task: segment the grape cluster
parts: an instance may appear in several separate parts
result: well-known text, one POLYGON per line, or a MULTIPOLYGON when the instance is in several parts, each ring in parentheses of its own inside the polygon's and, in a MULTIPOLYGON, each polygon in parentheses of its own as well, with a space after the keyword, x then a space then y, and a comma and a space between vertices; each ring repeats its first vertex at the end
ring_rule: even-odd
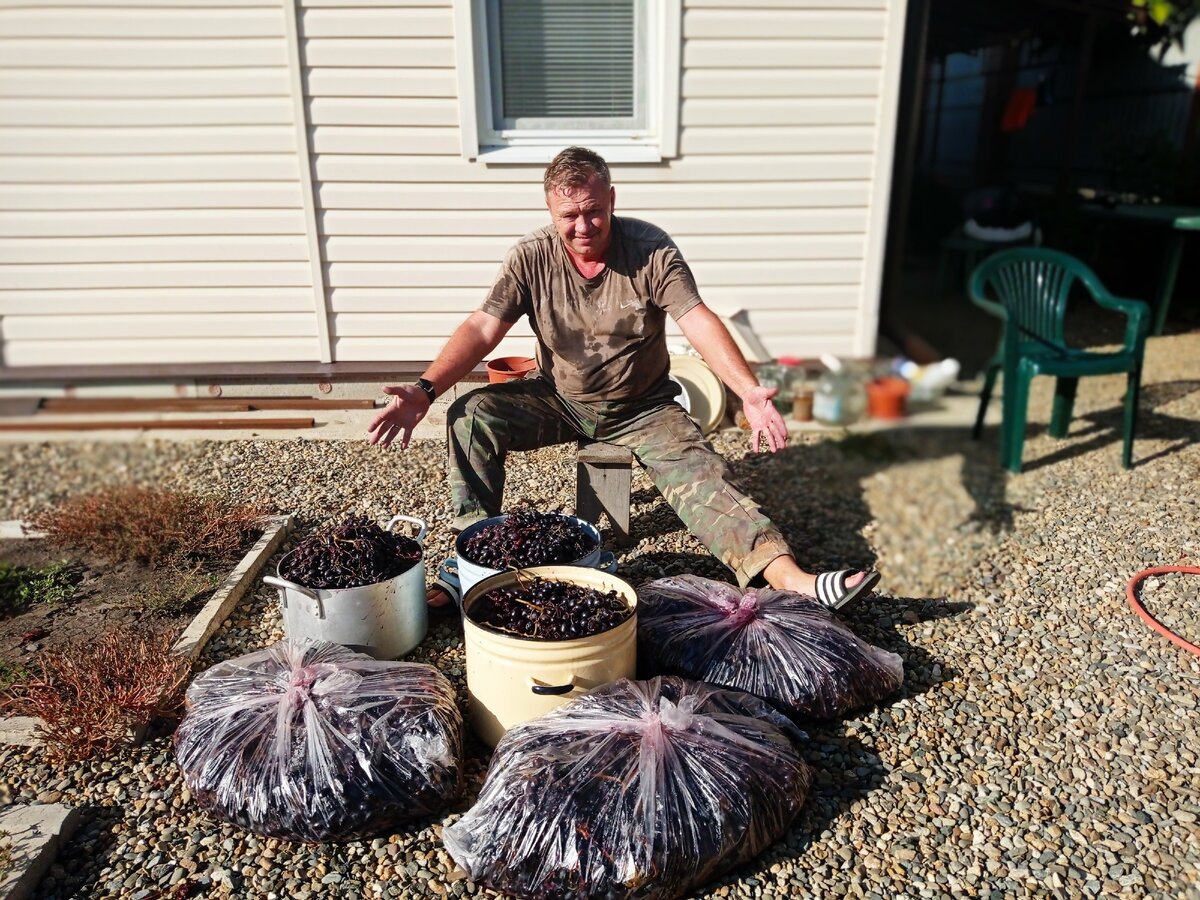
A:
POLYGON ((343 589, 378 583, 398 576, 420 561, 422 556, 421 546, 413 538, 388 532, 367 517, 351 515, 341 524, 328 527, 303 540, 282 562, 279 572, 283 578, 309 588, 324 589, 343 589))
POLYGON ((499 570, 560 563, 569 563, 580 559, 596 548, 595 538, 581 527, 580 523, 571 517, 555 513, 542 513, 530 510, 520 510, 482 528, 464 540, 463 555, 469 562, 499 570))
POLYGON ((513 586, 494 589, 483 595, 468 611, 469 618, 478 623, 506 633, 548 641, 570 640, 604 632, 623 622, 633 613, 627 601, 613 589, 605 593, 574 583, 538 578, 519 581, 513 586))

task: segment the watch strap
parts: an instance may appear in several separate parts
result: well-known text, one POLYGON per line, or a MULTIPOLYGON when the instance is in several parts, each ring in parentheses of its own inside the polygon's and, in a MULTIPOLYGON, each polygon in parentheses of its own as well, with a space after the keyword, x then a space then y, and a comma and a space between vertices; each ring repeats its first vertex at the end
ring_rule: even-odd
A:
POLYGON ((435 401, 437 396, 435 388, 432 382, 424 378, 418 378, 414 384, 425 393, 431 404, 435 401))

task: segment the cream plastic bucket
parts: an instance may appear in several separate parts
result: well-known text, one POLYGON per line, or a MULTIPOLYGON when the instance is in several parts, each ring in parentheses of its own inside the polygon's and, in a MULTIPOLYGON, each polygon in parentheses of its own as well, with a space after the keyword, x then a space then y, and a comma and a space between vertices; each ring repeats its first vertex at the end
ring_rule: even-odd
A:
POLYGON ((493 747, 509 728, 545 713, 563 703, 620 678, 636 676, 637 595, 633 587, 615 575, 591 568, 555 565, 498 573, 475 584, 464 597, 464 630, 470 723, 480 739, 493 747), (520 578, 538 577, 569 582, 604 592, 615 589, 634 609, 633 615, 607 632, 566 641, 543 641, 501 633, 476 623, 469 615, 472 605, 486 592, 511 584, 520 578))

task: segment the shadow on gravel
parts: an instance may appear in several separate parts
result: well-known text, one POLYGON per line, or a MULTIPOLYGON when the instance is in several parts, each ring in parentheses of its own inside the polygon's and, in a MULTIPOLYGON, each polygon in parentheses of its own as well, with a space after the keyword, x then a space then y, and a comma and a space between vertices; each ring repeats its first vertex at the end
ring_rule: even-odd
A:
MULTIPOLYGON (((1192 419, 1161 413, 1156 410, 1200 391, 1200 382, 1191 379, 1142 385, 1135 432, 1132 465, 1136 468, 1166 457, 1200 441, 1200 422, 1192 419), (1145 439, 1176 442, 1150 455, 1139 455, 1139 441, 1145 439)), ((1081 456, 1095 450, 1110 449, 1119 459, 1123 438, 1123 388, 1113 406, 1077 416, 1072 419, 1068 436, 1056 449, 1042 456, 1024 459, 1023 472, 1033 472, 1081 456)), ((990 426, 984 430, 980 443, 992 448, 999 447, 1000 431, 998 426, 990 426)), ((1041 421, 1027 424, 1026 441, 1047 432, 1049 426, 1041 421)))
POLYGON ((79 824, 69 840, 59 848, 57 857, 61 866, 66 861, 72 861, 71 865, 64 867, 68 873, 60 880, 51 882, 53 871, 43 878, 32 896, 87 897, 116 893, 101 883, 100 874, 109 863, 121 839, 115 828, 125 816, 122 806, 104 806, 96 804, 83 804, 77 807, 81 814, 79 824))

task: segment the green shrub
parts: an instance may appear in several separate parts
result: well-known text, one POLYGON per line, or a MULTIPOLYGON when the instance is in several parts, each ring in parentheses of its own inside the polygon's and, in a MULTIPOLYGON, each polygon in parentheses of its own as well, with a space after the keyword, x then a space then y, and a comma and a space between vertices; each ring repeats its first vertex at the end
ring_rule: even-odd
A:
POLYGON ((16 566, 0 561, 0 618, 17 615, 37 603, 57 604, 69 601, 73 596, 80 577, 78 569, 65 562, 54 563, 39 569, 34 569, 16 566))

